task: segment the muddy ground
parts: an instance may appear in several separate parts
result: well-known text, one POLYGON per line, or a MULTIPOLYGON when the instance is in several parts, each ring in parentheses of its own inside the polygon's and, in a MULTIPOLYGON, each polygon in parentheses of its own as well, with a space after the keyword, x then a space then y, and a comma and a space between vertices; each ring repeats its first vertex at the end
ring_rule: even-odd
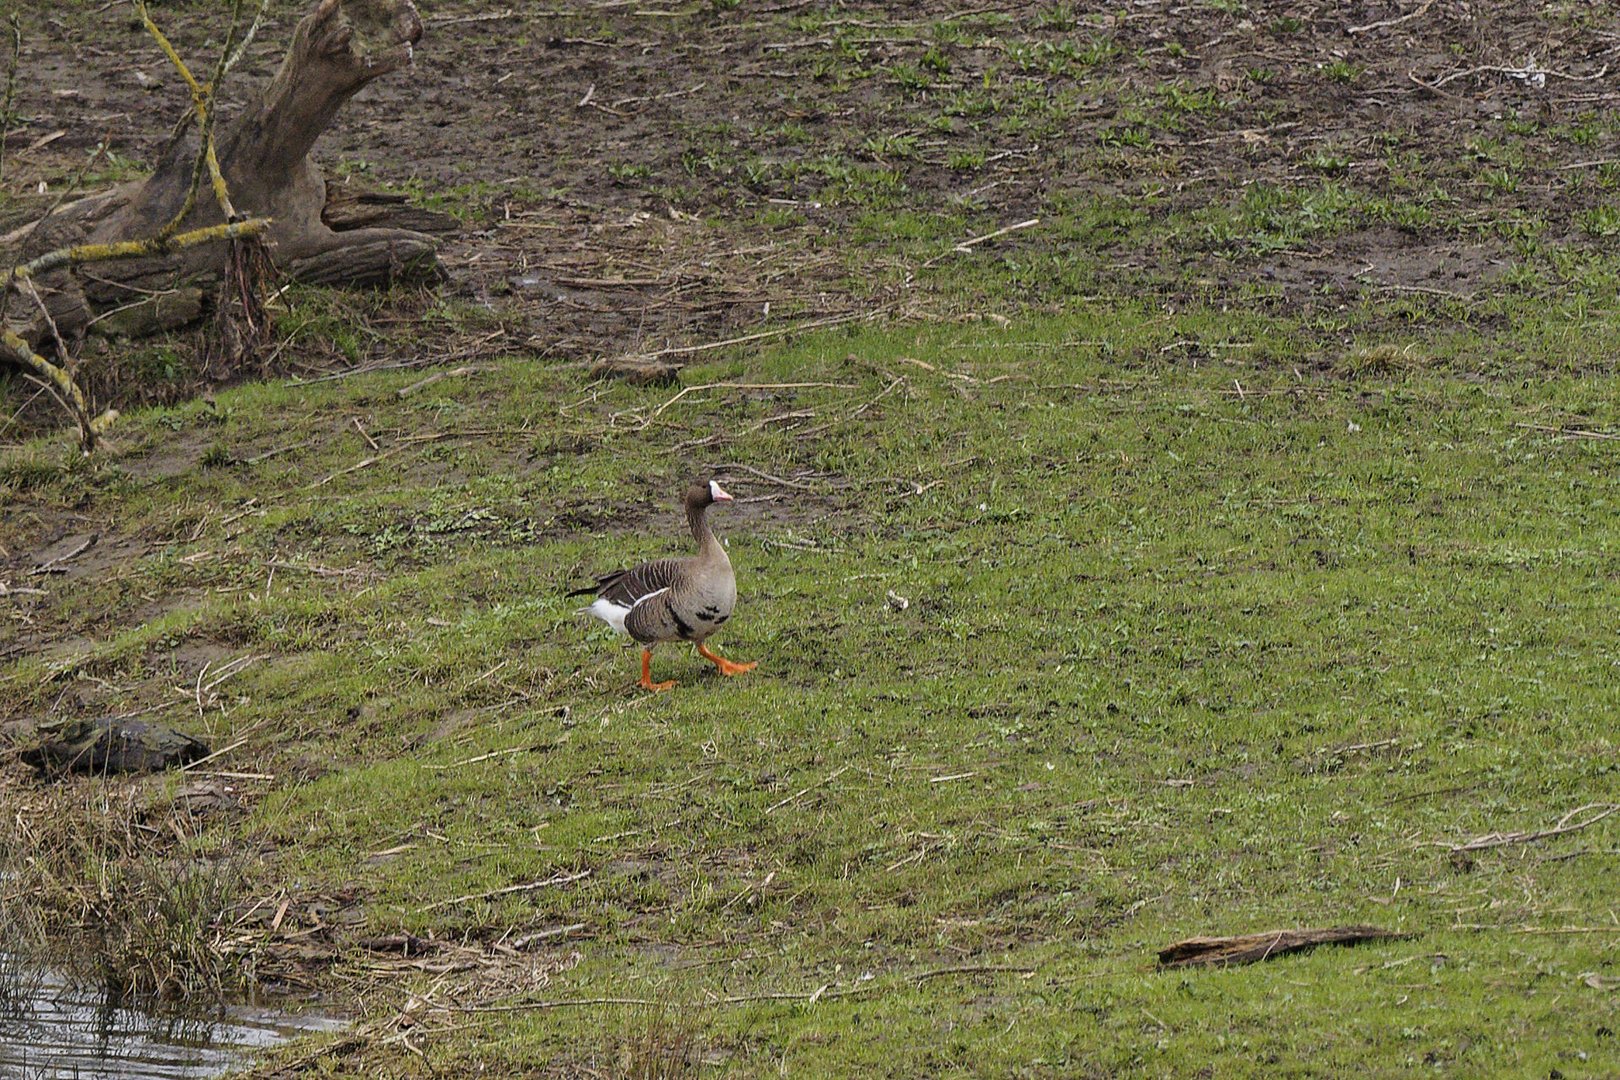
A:
MULTIPOLYGON (((1367 296, 1471 299, 1490 286, 1529 234, 1554 244, 1597 245, 1613 230, 1611 147, 1617 24, 1604 5, 1483 3, 1164 3, 1044 5, 634 3, 618 1, 556 6, 428 3, 416 68, 368 87, 323 141, 318 154, 341 180, 404 189, 465 219, 466 230, 444 250, 454 295, 498 312, 500 333, 432 344, 449 359, 512 349, 582 359, 701 343, 792 321, 886 313, 924 317, 1152 288, 1167 304, 1242 298, 1260 290, 1276 310, 1332 311, 1367 296), (1014 289, 983 286, 951 252, 952 244, 1037 217, 1044 222, 974 246, 972 260, 1013 272, 1014 289), (1237 227, 1211 217, 1210 208, 1239 208, 1237 227), (1277 206, 1254 192, 1307 192, 1277 206)), ((152 159, 182 101, 179 82, 120 5, 27 16, 10 183, 20 191, 44 178, 59 183, 102 138, 126 174, 152 159)), ((279 3, 233 88, 236 101, 269 75, 300 5, 279 3)), ((205 56, 222 19, 214 4, 165 4, 161 16, 190 56, 205 56)), ((421 353, 417 326, 379 318, 370 358, 421 353)))

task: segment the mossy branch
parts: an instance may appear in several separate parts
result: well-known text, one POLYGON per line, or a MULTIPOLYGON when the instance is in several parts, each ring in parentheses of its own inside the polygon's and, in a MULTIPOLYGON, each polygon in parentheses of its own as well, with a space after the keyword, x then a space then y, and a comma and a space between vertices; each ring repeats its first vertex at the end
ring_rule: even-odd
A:
POLYGON ((57 399, 72 413, 80 431, 81 448, 87 454, 94 450, 98 439, 118 416, 116 410, 109 409, 97 416, 92 416, 88 399, 66 369, 53 363, 36 353, 27 341, 9 329, 0 329, 0 356, 32 372, 45 382, 57 399))
POLYGON ((8 16, 7 25, 11 42, 11 54, 8 65, 3 103, 0 107, 0 181, 4 178, 5 155, 7 147, 7 136, 14 120, 13 109, 19 69, 22 40, 20 17, 15 11, 8 16))
POLYGON ((214 241, 246 238, 262 234, 273 223, 271 218, 250 218, 245 220, 221 223, 169 236, 156 236, 135 240, 80 245, 53 250, 13 269, 10 273, 17 279, 27 279, 64 267, 96 262, 163 255, 214 241))
POLYGON ((253 20, 233 51, 228 49, 222 54, 223 62, 216 74, 214 81, 216 89, 222 80, 237 64, 241 60, 261 29, 269 8, 271 0, 260 0, 260 4, 253 20))
MULTIPOLYGON (((253 236, 263 233, 272 222, 268 217, 237 222, 222 223, 167 237, 157 236, 137 240, 72 246, 48 252, 25 264, 12 268, 6 276, 8 289, 30 282, 39 275, 65 266, 160 255, 206 243, 253 236)), ((30 371, 42 379, 79 425, 81 447, 86 454, 95 450, 98 439, 119 414, 111 409, 93 417, 90 402, 69 371, 39 355, 27 341, 11 329, 0 327, 0 357, 30 371)))
MULTIPOLYGON (((234 34, 240 9, 240 0, 233 4, 231 28, 214 79, 207 84, 199 83, 173 45, 152 18, 145 0, 133 0, 136 11, 144 26, 177 71, 190 90, 193 110, 198 124, 202 144, 198 164, 198 179, 205 166, 217 203, 228 222, 237 218, 218 160, 212 136, 214 111, 213 105, 219 81, 230 62, 234 34)), ((180 211, 160 231, 160 235, 174 233, 194 206, 197 184, 195 180, 180 211)))

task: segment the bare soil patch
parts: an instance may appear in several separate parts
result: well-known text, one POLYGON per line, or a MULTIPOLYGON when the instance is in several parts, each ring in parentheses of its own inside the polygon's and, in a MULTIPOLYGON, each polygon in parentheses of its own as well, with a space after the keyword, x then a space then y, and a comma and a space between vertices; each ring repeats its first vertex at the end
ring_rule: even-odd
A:
MULTIPOLYGON (((642 352, 738 335, 765 323, 885 311, 923 316, 964 301, 955 288, 951 243, 1034 216, 1048 223, 981 246, 969 260, 1067 258, 1090 264, 1092 285, 1128 289, 1155 280, 1169 302, 1272 285, 1278 310, 1326 310, 1362 294, 1475 294, 1512 258, 1513 222, 1531 222, 1546 238, 1579 246, 1595 239, 1582 222, 1606 203, 1602 148, 1612 134, 1614 97, 1603 78, 1616 50, 1604 22, 1578 5, 1437 2, 1413 11, 1391 4, 986 6, 963 12, 949 5, 696 5, 671 13, 611 2, 540 8, 450 2, 432 6, 416 67, 365 89, 318 150, 335 171, 360 185, 391 184, 464 218, 446 254, 459 297, 499 312, 503 332, 462 350, 584 357, 642 352), (1208 216, 1275 188, 1349 193, 1346 206, 1251 211, 1233 234, 1208 216), (1114 200, 1137 224, 1126 226, 1079 212, 1114 200)), ((17 147, 63 135, 15 158, 17 183, 56 176, 104 134, 117 162, 153 161, 181 91, 128 19, 71 12, 28 20, 17 147)), ((298 6, 281 3, 225 107, 239 107, 248 86, 268 76, 298 6)), ((219 16, 213 5, 184 5, 164 13, 183 47, 203 52, 219 16)), ((435 335, 428 319, 379 324, 378 358, 435 335)), ((1017 299, 1061 302, 1065 286, 1041 275, 1017 299)))

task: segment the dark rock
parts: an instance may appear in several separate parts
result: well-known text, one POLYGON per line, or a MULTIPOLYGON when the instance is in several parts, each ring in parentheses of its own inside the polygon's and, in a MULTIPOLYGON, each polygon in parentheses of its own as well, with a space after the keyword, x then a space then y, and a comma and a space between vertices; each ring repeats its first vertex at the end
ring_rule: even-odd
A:
POLYGON ((396 953, 406 957, 423 955, 436 950, 438 946, 436 942, 418 937, 408 933, 403 933, 363 939, 356 943, 360 948, 377 953, 396 953))
POLYGON ((43 775, 66 772, 92 774, 152 772, 185 765, 207 756, 210 748, 205 742, 164 725, 133 719, 99 718, 95 719, 72 719, 43 724, 38 729, 39 743, 20 752, 21 759, 43 775))

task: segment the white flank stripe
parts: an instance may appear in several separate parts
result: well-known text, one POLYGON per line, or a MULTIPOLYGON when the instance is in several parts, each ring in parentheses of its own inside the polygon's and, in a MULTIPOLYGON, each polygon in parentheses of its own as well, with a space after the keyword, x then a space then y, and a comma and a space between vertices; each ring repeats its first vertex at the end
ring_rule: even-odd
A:
POLYGON ((665 587, 639 597, 631 606, 631 610, 639 606, 643 603, 669 591, 669 587, 665 587))

